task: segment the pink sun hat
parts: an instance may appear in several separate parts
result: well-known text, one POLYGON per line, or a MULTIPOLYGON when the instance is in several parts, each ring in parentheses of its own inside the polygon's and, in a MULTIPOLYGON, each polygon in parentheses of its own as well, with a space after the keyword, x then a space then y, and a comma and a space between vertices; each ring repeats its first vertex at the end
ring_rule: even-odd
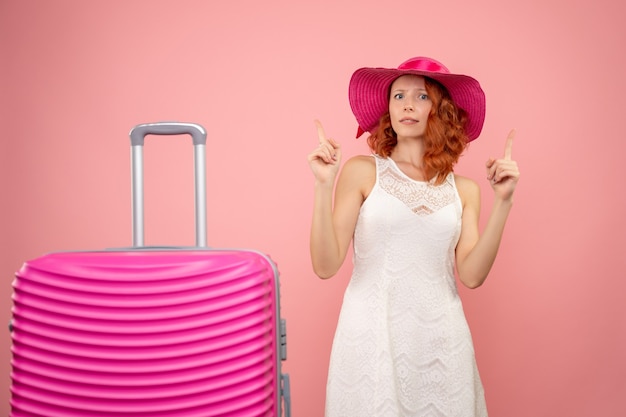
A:
POLYGON ((433 59, 425 57, 413 57, 401 64, 397 69, 379 68, 361 68, 355 71, 351 78, 349 86, 349 100, 351 108, 359 125, 358 137, 366 131, 371 133, 376 127, 381 116, 388 111, 389 101, 389 89, 393 81, 403 75, 411 74, 428 77, 441 83, 448 91, 455 104, 466 112, 468 117, 465 129, 469 141, 476 139, 481 132, 485 116, 485 95, 477 80, 465 75, 453 74, 441 63, 433 59))

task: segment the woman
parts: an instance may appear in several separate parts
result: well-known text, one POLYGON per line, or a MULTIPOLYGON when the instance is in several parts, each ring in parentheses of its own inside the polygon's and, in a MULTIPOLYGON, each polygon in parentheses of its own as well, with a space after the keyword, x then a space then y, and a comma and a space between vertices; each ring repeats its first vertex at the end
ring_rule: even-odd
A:
POLYGON ((317 122, 319 145, 307 158, 316 180, 310 246, 313 269, 320 278, 331 278, 342 265, 352 240, 354 269, 345 294, 332 349, 327 386, 326 417, 417 416, 475 417, 487 415, 482 384, 477 370, 471 336, 456 287, 455 268, 460 281, 469 288, 479 287, 485 280, 495 260, 519 176, 517 165, 511 158, 513 131, 507 138, 504 157, 486 161, 487 176, 494 191, 494 203, 484 230, 479 234, 480 192, 476 181, 455 174, 452 169, 469 142, 477 138, 484 122, 485 96, 478 82, 469 76, 452 74, 441 63, 429 58, 411 58, 396 69, 362 68, 353 73, 349 88, 350 104, 359 125, 359 133, 371 132, 368 143, 374 155, 352 157, 346 162, 340 173, 341 149, 337 141, 326 137, 321 124, 317 122))

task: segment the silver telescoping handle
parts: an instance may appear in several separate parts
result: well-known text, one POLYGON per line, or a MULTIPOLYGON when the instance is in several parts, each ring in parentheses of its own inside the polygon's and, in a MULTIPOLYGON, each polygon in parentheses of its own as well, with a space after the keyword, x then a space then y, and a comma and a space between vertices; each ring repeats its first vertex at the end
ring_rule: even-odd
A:
POLYGON ((133 247, 144 247, 144 218, 143 179, 143 150, 144 140, 147 135, 175 135, 188 134, 193 138, 194 152, 195 194, 195 209, 196 247, 207 247, 206 180, 206 158, 205 154, 206 140, 206 131, 201 125, 192 123, 172 122, 159 122, 136 125, 130 132, 131 148, 132 202, 132 220, 133 228, 132 233, 133 247))

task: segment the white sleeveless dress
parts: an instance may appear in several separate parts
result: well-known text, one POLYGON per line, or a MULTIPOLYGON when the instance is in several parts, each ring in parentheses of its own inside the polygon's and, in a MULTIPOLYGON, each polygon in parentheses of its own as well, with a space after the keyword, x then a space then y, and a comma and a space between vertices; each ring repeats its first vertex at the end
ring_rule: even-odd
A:
POLYGON ((326 398, 326 417, 486 417, 487 413, 482 384, 477 369, 471 335, 457 290, 454 272, 455 249, 460 233, 462 208, 452 172, 441 185, 413 180, 404 174, 391 159, 375 156, 377 173, 375 186, 361 208, 354 236, 354 271, 345 292, 331 353, 326 398))

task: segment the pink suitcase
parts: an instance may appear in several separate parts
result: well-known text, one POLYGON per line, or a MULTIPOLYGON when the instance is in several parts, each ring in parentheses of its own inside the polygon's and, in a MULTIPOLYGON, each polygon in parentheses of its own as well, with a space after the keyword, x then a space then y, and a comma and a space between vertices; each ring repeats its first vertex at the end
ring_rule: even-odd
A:
POLYGON ((279 277, 276 266, 268 256, 253 250, 207 248, 206 241, 205 130, 197 124, 169 122, 140 125, 131 130, 133 187, 133 248, 96 251, 51 253, 25 263, 16 275, 13 286, 11 417, 45 417, 104 416, 148 417, 273 416, 290 415, 289 377, 282 373, 281 364, 286 358, 285 323, 280 314, 279 277), (196 246, 188 248, 159 248, 143 246, 143 145, 145 136, 151 134, 190 134, 194 141, 196 189, 196 246))

